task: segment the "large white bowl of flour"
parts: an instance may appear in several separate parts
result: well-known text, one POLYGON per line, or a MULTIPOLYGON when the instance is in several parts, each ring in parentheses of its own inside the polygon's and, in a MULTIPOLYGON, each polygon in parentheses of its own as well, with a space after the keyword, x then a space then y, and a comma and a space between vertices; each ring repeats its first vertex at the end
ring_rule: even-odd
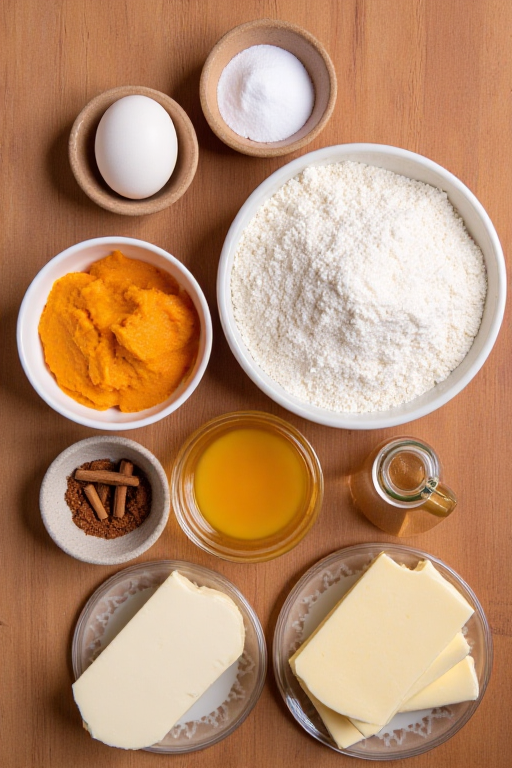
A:
POLYGON ((451 173, 423 156, 387 145, 349 144, 328 147, 302 156, 276 171, 251 194, 232 223, 223 247, 218 271, 217 294, 221 323, 232 352, 248 376, 274 401, 306 419, 333 427, 353 429, 376 429, 404 424, 438 409, 461 391, 478 372, 491 351, 502 323, 506 297, 506 278, 504 258, 497 234, 485 210, 469 189, 451 173), (339 183, 334 169, 324 201, 320 184, 327 179, 328 166, 346 161, 372 167, 346 165, 339 183), (362 192, 354 193, 351 172, 356 183, 363 173, 362 192), (423 184, 414 184, 389 175, 389 171, 423 184), (432 231, 434 245, 424 243, 432 231), (449 203, 431 187, 446 193, 449 203), (386 208, 395 210, 388 221, 386 208), (345 185, 338 195, 336 184, 345 185))

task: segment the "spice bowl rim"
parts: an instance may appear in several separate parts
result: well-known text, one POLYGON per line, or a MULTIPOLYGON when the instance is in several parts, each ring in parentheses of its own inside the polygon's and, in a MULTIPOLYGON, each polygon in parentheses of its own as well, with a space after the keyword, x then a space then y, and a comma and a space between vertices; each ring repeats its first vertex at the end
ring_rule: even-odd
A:
POLYGON ((507 293, 505 261, 497 233, 487 213, 477 198, 456 176, 430 159, 411 151, 388 145, 365 143, 354 143, 329 146, 306 154, 282 166, 263 181, 246 200, 235 217, 224 241, 217 273, 217 300, 221 324, 232 353, 249 378, 269 397, 287 410, 313 422, 336 428, 360 430, 387 428, 405 424, 437 410, 462 391, 478 372, 491 352, 499 332, 503 318, 507 293), (231 295, 230 278, 239 242, 245 229, 261 206, 289 180, 311 165, 325 165, 346 160, 365 163, 390 170, 444 190, 455 209, 461 216, 470 234, 482 250, 486 266, 488 286, 482 322, 468 354, 447 378, 422 395, 409 402, 386 411, 365 413, 339 413, 315 406, 288 393, 267 374, 254 359, 244 341, 235 321, 231 295))
POLYGON ((100 430, 121 431, 143 427, 163 419, 179 408, 192 394, 201 381, 210 358, 212 343, 212 321, 207 301, 197 280, 182 262, 163 249, 146 241, 128 237, 108 236, 86 240, 69 247, 48 261, 36 275, 27 289, 19 310, 17 325, 17 342, 19 358, 27 378, 39 396, 56 412, 81 425, 100 430), (88 270, 95 261, 106 256, 117 248, 129 258, 136 258, 147 262, 172 275, 187 292, 194 304, 200 320, 200 336, 198 353, 193 367, 175 391, 163 402, 143 411, 122 413, 117 407, 102 411, 80 404, 61 390, 46 364, 38 331, 39 320, 54 281, 71 272, 88 270))
MULTIPOLYGON (((286 597, 277 618, 272 645, 273 670, 278 689, 287 707, 298 724, 313 738, 338 753, 365 760, 384 761, 402 759, 422 754, 444 743, 457 733, 471 718, 482 701, 491 676, 493 661, 493 643, 491 631, 483 609, 473 590, 453 568, 434 555, 405 545, 381 542, 354 545, 340 549, 320 559, 299 578, 286 597), (471 652, 475 660, 480 690, 477 700, 450 706, 459 708, 451 717, 453 721, 450 727, 436 736, 426 729, 425 742, 401 749, 402 741, 384 750, 378 749, 378 736, 371 737, 344 749, 336 746, 317 713, 312 720, 305 710, 303 704, 307 699, 290 669, 287 659, 292 655, 287 634, 291 626, 298 635, 301 623, 296 616, 297 610, 306 615, 311 603, 305 597, 305 589, 314 592, 313 602, 336 583, 339 577, 361 572, 379 552, 385 552, 399 563, 412 566, 423 559, 428 559, 475 609, 465 626, 472 625, 467 635, 475 642, 471 652)), ((297 638, 293 645, 298 647, 304 638, 297 638)))
POLYGON ((171 473, 171 506, 180 526, 189 539, 197 546, 208 553, 229 561, 244 563, 264 562, 285 554, 299 544, 316 522, 322 506, 324 490, 323 472, 316 452, 305 436, 295 427, 285 420, 266 412, 255 410, 246 410, 226 413, 210 420, 197 429, 184 441, 175 459, 171 473), (282 530, 271 536, 256 541, 251 546, 251 540, 231 539, 216 532, 205 520, 195 499, 193 488, 194 469, 202 452, 215 437, 234 427, 247 425, 264 427, 286 438, 298 453, 306 469, 308 490, 302 511, 282 530))
POLYGON ((198 164, 199 151, 197 138, 193 124, 185 111, 176 101, 166 94, 148 87, 124 85, 112 88, 100 93, 85 105, 74 121, 68 143, 68 155, 71 169, 77 183, 85 194, 97 205, 113 213, 131 216, 136 216, 154 213, 165 209, 182 197, 194 179, 198 164), (132 95, 146 96, 161 105, 170 117, 176 130, 178 141, 178 159, 174 170, 166 184, 152 196, 140 200, 136 200, 123 197, 110 188, 102 178, 93 155, 92 139, 102 116, 111 105, 120 99, 132 95))
POLYGON ((149 549, 158 539, 165 529, 170 512, 170 494, 167 476, 161 464, 154 454, 141 444, 126 437, 98 435, 73 443, 56 456, 47 469, 40 487, 39 504, 42 520, 47 532, 57 546, 67 554, 81 561, 97 565, 117 565, 134 559, 149 549), (152 504, 149 516, 137 529, 114 539, 105 539, 87 534, 73 523, 71 510, 64 498, 68 475, 85 460, 80 460, 80 453, 93 449, 98 451, 97 459, 112 458, 101 453, 108 454, 109 450, 119 454, 119 458, 129 458, 146 473, 152 489, 152 504), (128 451, 130 456, 121 455, 123 450, 128 451))
MULTIPOLYGON (((203 66, 200 81, 200 100, 203 113, 212 131, 226 145, 242 154, 258 157, 277 157, 297 151, 315 139, 326 126, 333 113, 337 96, 337 81, 335 68, 325 46, 306 29, 286 21, 271 19, 259 19, 243 23, 226 32, 217 42, 211 50, 203 66), (283 35, 293 34, 309 47, 315 51, 322 63, 322 77, 329 87, 329 94, 321 114, 315 116, 315 108, 303 127, 289 138, 276 142, 256 142, 237 135, 226 123, 218 111, 217 100, 217 86, 220 75, 212 81, 212 70, 215 66, 217 58, 223 55, 224 48, 233 44, 238 49, 233 56, 250 46, 264 43, 249 43, 240 47, 238 41, 244 40, 255 32, 264 35, 265 30, 270 30, 272 34, 281 32, 281 40, 273 43, 269 40, 266 44, 274 44, 288 50, 282 39, 283 35), (311 120, 312 125, 304 134, 304 130, 311 120)), ((302 61, 311 79, 314 79, 306 65, 302 61)))

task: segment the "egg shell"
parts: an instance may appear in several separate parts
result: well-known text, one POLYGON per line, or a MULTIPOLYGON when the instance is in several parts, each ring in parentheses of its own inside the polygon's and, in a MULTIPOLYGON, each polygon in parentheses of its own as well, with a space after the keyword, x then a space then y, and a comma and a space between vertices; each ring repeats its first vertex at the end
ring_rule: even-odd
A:
POLYGON ((153 99, 140 95, 131 95, 120 99, 110 106, 103 115, 97 129, 95 141, 95 153, 97 165, 104 180, 118 194, 131 199, 144 199, 156 193, 166 184, 172 173, 177 161, 178 145, 175 127, 169 115, 163 107, 153 99))

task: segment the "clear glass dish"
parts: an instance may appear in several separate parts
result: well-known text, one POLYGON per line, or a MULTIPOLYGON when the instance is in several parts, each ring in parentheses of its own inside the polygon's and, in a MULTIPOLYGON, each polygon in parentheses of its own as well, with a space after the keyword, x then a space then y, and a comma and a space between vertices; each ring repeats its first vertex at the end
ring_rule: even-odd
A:
POLYGON ((273 415, 257 411, 241 411, 222 415, 204 424, 186 440, 175 461, 170 481, 171 503, 180 526, 189 538, 199 547, 209 553, 224 559, 240 562, 259 562, 269 560, 286 553, 298 544, 314 524, 320 510, 323 498, 323 473, 316 453, 304 436, 289 423, 273 415), (296 452, 305 468, 307 485, 304 504, 288 525, 272 536, 255 540, 245 540, 228 537, 214 529, 203 517, 196 501, 194 489, 194 472, 199 459, 208 445, 225 433, 234 429, 250 427, 267 430, 286 439, 296 452))
POLYGON ((298 582, 288 596, 281 610, 274 633, 273 652, 274 671, 279 689, 287 706, 298 723, 314 738, 339 753, 368 760, 391 760, 419 755, 445 742, 464 726, 476 710, 484 695, 491 673, 493 653, 491 633, 484 612, 474 593, 458 574, 438 559, 424 552, 401 545, 386 545, 375 543, 349 547, 338 551, 316 563, 298 582), (422 559, 428 558, 445 578, 465 597, 475 610, 463 631, 470 646, 480 686, 480 694, 477 700, 429 710, 399 714, 378 734, 346 749, 339 749, 330 736, 313 706, 299 685, 288 663, 288 659, 317 626, 378 554, 384 551, 397 562, 412 568, 422 559))
POLYGON ((145 751, 166 754, 174 754, 191 752, 211 746, 229 735, 244 721, 255 705, 261 693, 266 676, 267 654, 263 631, 257 615, 237 588, 223 576, 204 567, 182 561, 162 560, 130 566, 105 581, 93 594, 82 611, 76 625, 72 643, 72 664, 76 680, 144 604, 173 570, 177 570, 197 585, 218 589, 233 599, 243 616, 246 635, 244 651, 240 659, 227 669, 159 743, 149 747, 145 751))

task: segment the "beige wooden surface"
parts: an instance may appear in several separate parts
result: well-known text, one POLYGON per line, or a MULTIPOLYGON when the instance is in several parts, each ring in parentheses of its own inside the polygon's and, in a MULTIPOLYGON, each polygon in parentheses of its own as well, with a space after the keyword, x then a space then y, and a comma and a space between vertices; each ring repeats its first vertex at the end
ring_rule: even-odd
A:
POLYGON ((4 0, 0 7, 1 95, 0 119, 2 292, 2 415, 0 667, 1 728, 0 765, 4 768, 144 767, 170 763, 177 768, 276 766, 347 766, 356 764, 316 743, 294 721, 281 700, 270 670, 262 697, 248 719, 233 735, 205 752, 168 759, 145 753, 125 753, 92 741, 82 727, 71 693, 70 644, 77 616, 92 591, 117 569, 79 563, 58 550, 45 532, 38 510, 39 484, 48 465, 63 448, 94 433, 63 419, 41 401, 26 380, 16 356, 15 325, 20 301, 33 276, 55 254, 80 240, 103 235, 130 235, 158 244, 185 262, 203 286, 213 314, 215 337, 211 362, 200 388, 176 414, 153 426, 126 434, 153 450, 168 471, 183 439, 206 419, 231 410, 252 407, 280 415, 301 429, 318 451, 326 477, 325 504, 315 528, 293 552, 268 564, 231 564, 206 555, 189 543, 172 516, 163 537, 142 559, 183 558, 211 567, 232 579, 258 611, 270 647, 277 614, 290 588, 310 565, 335 549, 356 543, 391 540, 360 517, 349 501, 344 477, 382 437, 406 432, 426 439, 439 450, 448 483, 461 495, 457 512, 434 531, 407 542, 444 559, 470 583, 484 606, 494 634, 495 662, 490 687, 474 718, 450 742, 407 763, 412 768, 505 768, 512 765, 511 709, 512 624, 510 430, 512 415, 509 312, 495 348, 483 370, 457 398, 437 412, 404 428, 371 433, 339 431, 309 423, 280 409, 252 384, 232 357, 220 328, 215 303, 216 268, 223 240, 235 213, 255 186, 291 157, 264 161, 238 155, 221 144, 209 130, 200 110, 198 88, 201 67, 214 42, 235 24, 261 17, 281 18, 305 26, 325 44, 334 61, 339 81, 338 103, 329 126, 310 148, 355 141, 382 142, 421 152, 452 171, 475 192, 491 216, 507 254, 512 243, 512 4, 507 0, 274 0, 270 1, 164 0, 4 0), (67 163, 67 140, 72 122, 85 103, 105 89, 124 84, 144 85, 169 93, 186 109, 195 126, 201 147, 198 174, 186 195, 170 209, 138 220, 110 214, 92 204, 76 186, 67 163))

